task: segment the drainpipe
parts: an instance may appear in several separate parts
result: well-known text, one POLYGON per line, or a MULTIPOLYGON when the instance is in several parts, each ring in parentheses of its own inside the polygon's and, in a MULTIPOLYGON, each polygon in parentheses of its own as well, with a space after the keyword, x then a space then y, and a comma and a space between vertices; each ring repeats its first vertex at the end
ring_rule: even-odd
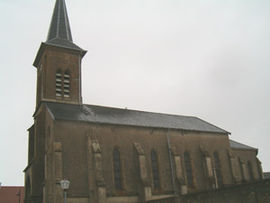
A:
POLYGON ((167 129, 167 133, 166 134, 168 149, 170 164, 171 173, 172 177, 171 175, 172 179, 171 179, 173 190, 175 195, 177 195, 177 193, 175 183, 175 174, 173 160, 171 146, 170 142, 169 129, 167 129))

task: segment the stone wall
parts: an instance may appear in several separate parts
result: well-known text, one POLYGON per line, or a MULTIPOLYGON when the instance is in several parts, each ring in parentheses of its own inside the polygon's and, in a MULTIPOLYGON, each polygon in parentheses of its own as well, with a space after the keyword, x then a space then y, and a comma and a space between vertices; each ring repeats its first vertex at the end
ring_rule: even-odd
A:
POLYGON ((191 160, 193 179, 194 183, 192 187, 185 189, 188 193, 208 188, 212 188, 211 181, 207 175, 204 166, 206 161, 205 156, 212 158, 214 151, 218 151, 221 163, 224 184, 232 184, 232 180, 227 152, 229 148, 228 136, 224 134, 205 133, 185 131, 138 127, 95 124, 63 121, 57 121, 55 124, 55 141, 62 143, 63 149, 63 177, 68 178, 71 182, 71 193, 78 195, 89 195, 93 197, 93 193, 97 190, 97 176, 95 166, 96 162, 94 157, 99 156, 102 168, 100 168, 105 184, 107 197, 124 196, 131 196, 140 194, 147 195, 146 190, 152 190, 152 195, 167 194, 172 194, 175 188, 178 193, 182 193, 182 186, 186 184, 185 165, 183 155, 185 151, 189 152, 191 160), (113 166, 112 157, 114 148, 119 149, 121 157, 121 166, 123 186, 123 191, 115 190, 113 174, 113 166), (153 185, 153 177, 151 165, 151 150, 153 149, 157 152, 160 183, 160 189, 155 189, 153 185), (97 142, 100 148, 100 152, 93 152, 92 147, 87 144, 89 138, 90 145, 97 142), (172 156, 170 158, 167 136, 169 136, 171 145, 172 156), (174 173, 175 184, 174 189, 172 183, 172 173, 174 173))
MULTIPOLYGON (((26 170, 26 180, 30 180, 26 189, 30 187, 28 196, 43 202, 61 202, 63 198, 59 182, 63 178, 70 180, 69 197, 75 203, 79 197, 80 201, 87 199, 91 202, 114 202, 125 201, 130 202, 159 201, 164 202, 168 195, 179 194, 190 194, 204 190, 210 190, 216 187, 214 170, 215 166, 213 154, 218 152, 222 176, 222 187, 235 184, 232 174, 231 162, 235 156, 230 150, 229 139, 228 135, 224 134, 167 129, 91 123, 54 120, 49 112, 42 109, 36 113, 34 131, 30 137, 34 135, 34 144, 30 144, 33 160, 26 170), (115 185, 113 158, 113 153, 116 148, 120 151, 120 165, 122 188, 118 190, 115 185), (156 153, 159 183, 159 187, 155 187, 151 155, 153 149, 156 153), (189 153, 193 179, 192 185, 188 186, 187 181, 187 166, 184 156, 185 152, 189 153)), ((252 164, 256 169, 256 153, 240 155, 243 160, 252 157, 252 164)), ((259 178, 258 173, 255 178, 259 178)))
POLYGON ((181 200, 178 200, 179 203, 218 203, 229 203, 227 202, 234 203, 269 203, 270 201, 270 180, 261 180, 263 181, 259 181, 251 183, 236 185, 231 186, 226 188, 218 189, 220 190, 205 191, 192 194, 189 194, 182 197, 181 200))

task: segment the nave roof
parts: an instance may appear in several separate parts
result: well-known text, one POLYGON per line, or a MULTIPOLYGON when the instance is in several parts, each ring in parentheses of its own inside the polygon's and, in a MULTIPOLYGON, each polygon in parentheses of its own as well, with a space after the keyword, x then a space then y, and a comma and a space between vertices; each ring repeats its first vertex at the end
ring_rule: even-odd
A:
POLYGON ((55 120, 64 120, 84 122, 99 123, 107 124, 124 125, 133 126, 148 127, 159 128, 174 129, 178 129, 192 131, 206 132, 228 134, 230 133, 205 121, 199 118, 190 116, 172 115, 168 114, 148 112, 135 110, 116 108, 84 104, 82 105, 66 104, 62 103, 46 102, 46 105, 53 116, 55 120))

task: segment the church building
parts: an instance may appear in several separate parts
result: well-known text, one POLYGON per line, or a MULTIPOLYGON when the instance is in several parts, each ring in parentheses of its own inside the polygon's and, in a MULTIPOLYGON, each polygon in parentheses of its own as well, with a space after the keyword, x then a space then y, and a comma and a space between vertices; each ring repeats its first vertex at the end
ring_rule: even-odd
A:
POLYGON ((210 191, 262 180, 263 176, 260 162, 257 157, 258 150, 229 139, 230 133, 197 117, 174 115, 100 106, 82 103, 82 92, 81 61, 87 52, 73 42, 66 6, 64 0, 56 0, 48 35, 46 42, 42 42, 33 64, 37 72, 36 108, 34 114, 34 123, 29 129, 28 164, 25 170, 25 203, 57 203, 64 202, 63 191, 59 182, 65 179, 70 181, 70 185, 67 191, 67 203, 128 203, 151 202, 181 202, 181 197, 203 191, 210 191))

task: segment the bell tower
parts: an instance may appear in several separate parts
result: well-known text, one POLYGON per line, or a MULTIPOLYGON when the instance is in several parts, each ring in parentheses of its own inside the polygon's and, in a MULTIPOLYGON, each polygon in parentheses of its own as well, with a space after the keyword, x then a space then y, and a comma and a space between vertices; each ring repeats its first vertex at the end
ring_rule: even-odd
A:
POLYGON ((41 43, 39 50, 37 54, 33 65, 37 68, 37 82, 36 105, 37 109, 41 101, 46 101, 80 104, 82 103, 81 86, 81 61, 86 52, 74 43, 73 42, 67 11, 65 3, 65 0, 56 0, 47 39, 46 42, 41 43))

